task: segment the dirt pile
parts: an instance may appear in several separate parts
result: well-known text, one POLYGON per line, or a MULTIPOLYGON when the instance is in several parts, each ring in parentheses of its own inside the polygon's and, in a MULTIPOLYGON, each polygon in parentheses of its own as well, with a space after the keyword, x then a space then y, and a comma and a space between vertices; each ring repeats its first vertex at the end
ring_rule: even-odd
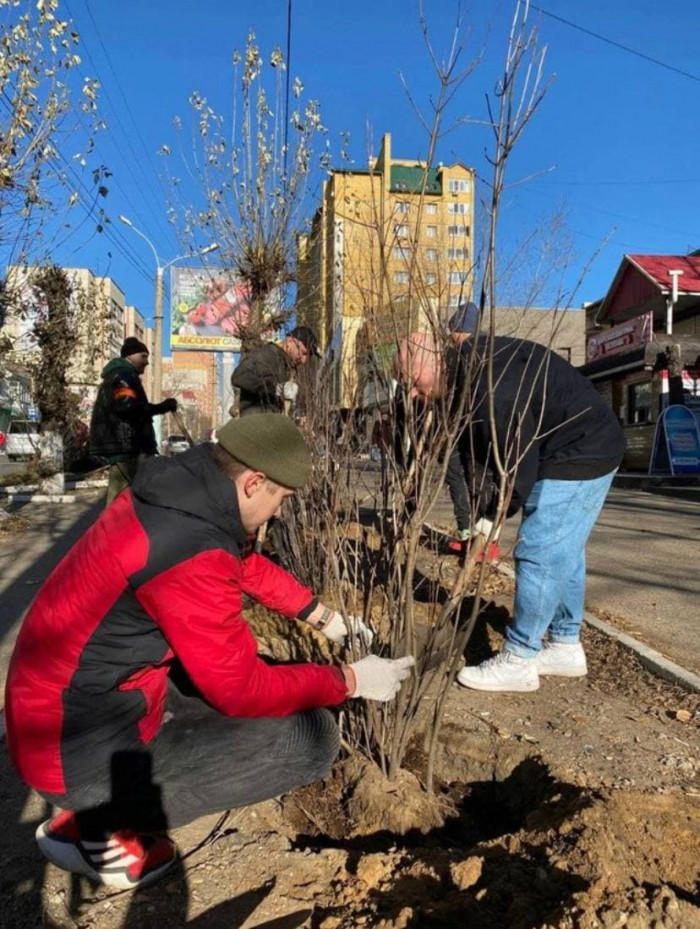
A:
MULTIPOLYGON (((326 929, 347 929, 359 925, 385 928, 474 926, 480 929, 618 929, 692 929, 700 926, 700 902, 697 897, 700 802, 693 800, 683 810, 674 797, 632 793, 598 796, 551 782, 552 794, 525 814, 522 827, 462 849, 456 846, 459 835, 449 827, 431 832, 420 841, 361 856, 354 865, 349 854, 346 876, 341 874, 335 884, 336 900, 317 925, 326 929)), ((516 807, 509 807, 506 798, 522 781, 517 775, 498 800, 504 807, 500 818, 492 808, 491 828, 498 831, 498 822, 523 816, 523 797, 510 796, 516 807)))

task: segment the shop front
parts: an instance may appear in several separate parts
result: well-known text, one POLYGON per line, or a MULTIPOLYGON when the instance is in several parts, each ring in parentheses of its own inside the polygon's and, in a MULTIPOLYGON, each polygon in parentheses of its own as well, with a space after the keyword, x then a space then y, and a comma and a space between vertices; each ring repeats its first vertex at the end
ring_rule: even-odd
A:
POLYGON ((655 473, 663 472, 665 457, 658 454, 659 443, 666 441, 658 427, 668 406, 681 406, 690 411, 700 430, 700 256, 687 256, 625 256, 610 290, 597 309, 594 327, 587 334, 587 362, 580 370, 589 377, 617 415, 625 433, 626 450, 622 465, 625 470, 655 473))

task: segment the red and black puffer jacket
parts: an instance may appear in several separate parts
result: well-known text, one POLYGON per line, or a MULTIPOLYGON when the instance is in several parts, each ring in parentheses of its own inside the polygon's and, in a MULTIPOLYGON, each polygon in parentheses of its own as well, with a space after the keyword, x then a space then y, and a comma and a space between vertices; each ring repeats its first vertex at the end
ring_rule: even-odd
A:
POLYGON ((16 644, 7 681, 5 712, 9 748, 14 764, 28 785, 54 795, 104 776, 114 751, 132 750, 152 740, 161 726, 170 664, 177 657, 204 699, 224 715, 247 717, 287 715, 305 709, 342 703, 347 692, 340 668, 313 664, 268 665, 258 657, 256 641, 240 610, 243 592, 291 619, 305 613, 314 601, 312 592, 260 554, 241 555, 245 542, 234 484, 215 466, 209 445, 202 445, 173 458, 144 461, 131 489, 122 493, 63 559, 43 585, 26 616, 16 644))

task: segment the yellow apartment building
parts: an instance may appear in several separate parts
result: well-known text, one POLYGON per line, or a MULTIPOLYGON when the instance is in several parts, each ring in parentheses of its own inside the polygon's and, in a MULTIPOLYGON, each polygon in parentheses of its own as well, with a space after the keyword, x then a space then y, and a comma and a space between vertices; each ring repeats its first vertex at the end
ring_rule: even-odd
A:
POLYGON ((396 335, 440 321, 444 322, 458 304, 470 299, 473 286, 474 170, 459 162, 428 167, 421 161, 392 158, 390 134, 384 134, 379 154, 365 170, 333 170, 324 185, 321 203, 314 216, 309 232, 298 237, 297 319, 317 331, 326 362, 332 366, 334 403, 339 409, 357 406, 363 378, 363 367, 369 354, 381 357, 383 346, 395 345, 396 335))

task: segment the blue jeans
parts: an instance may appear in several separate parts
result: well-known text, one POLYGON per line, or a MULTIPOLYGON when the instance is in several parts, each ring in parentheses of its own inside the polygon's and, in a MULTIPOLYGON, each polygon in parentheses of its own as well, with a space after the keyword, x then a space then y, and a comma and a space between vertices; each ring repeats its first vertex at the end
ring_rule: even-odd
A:
POLYGON ((583 618, 585 591, 585 546, 603 505, 614 476, 614 472, 592 480, 573 481, 544 479, 535 484, 524 505, 522 522, 514 553, 516 581, 513 619, 506 631, 505 649, 521 657, 534 657, 541 648, 543 636, 549 631, 549 641, 560 643, 578 643, 583 618))

